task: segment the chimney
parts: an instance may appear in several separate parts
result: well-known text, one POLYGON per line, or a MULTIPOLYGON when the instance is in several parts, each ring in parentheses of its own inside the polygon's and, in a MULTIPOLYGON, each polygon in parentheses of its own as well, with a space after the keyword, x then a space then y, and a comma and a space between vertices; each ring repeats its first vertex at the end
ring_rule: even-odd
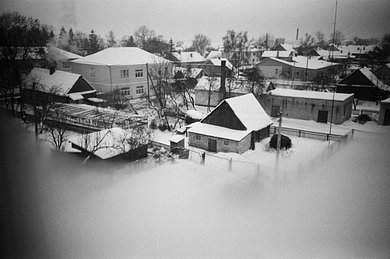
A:
POLYGON ((49 71, 50 75, 51 75, 55 73, 55 66, 50 66, 49 71))
POLYGON ((222 100, 226 99, 226 90, 225 86, 226 76, 226 60, 221 60, 221 77, 219 93, 220 93, 220 101, 224 101, 222 100))
POLYGON ((279 49, 277 52, 277 56, 275 57, 279 58, 279 49))

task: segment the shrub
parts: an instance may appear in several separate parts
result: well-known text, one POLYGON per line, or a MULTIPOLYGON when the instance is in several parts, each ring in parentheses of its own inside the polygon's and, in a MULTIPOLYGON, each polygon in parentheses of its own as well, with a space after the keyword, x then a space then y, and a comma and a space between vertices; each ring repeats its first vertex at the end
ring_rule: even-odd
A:
POLYGON ((158 127, 158 128, 160 131, 164 131, 168 129, 168 126, 165 124, 160 124, 158 127))
POLYGON ((151 127, 149 128, 153 130, 157 129, 157 124, 155 119, 154 118, 151 122, 149 127, 151 127))
MULTIPOLYGON (((280 148, 283 149, 283 148, 287 150, 288 149, 290 149, 292 145, 292 143, 290 138, 282 134, 281 135, 281 143, 280 148)), ((277 149, 277 140, 278 134, 276 134, 272 136, 270 141, 269 144, 271 148, 277 149)))

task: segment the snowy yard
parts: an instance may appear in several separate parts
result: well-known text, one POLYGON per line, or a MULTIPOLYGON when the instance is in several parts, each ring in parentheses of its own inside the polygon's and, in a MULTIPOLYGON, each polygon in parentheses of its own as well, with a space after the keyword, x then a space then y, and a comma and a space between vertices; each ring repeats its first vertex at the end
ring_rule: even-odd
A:
MULTIPOLYGON (((31 246, 36 248, 36 257, 95 258, 254 258, 314 258, 389 258, 390 224, 388 216, 390 197, 388 187, 390 182, 388 153, 390 144, 390 127, 377 126, 374 134, 366 132, 375 125, 359 125, 367 129, 356 132, 353 140, 324 162, 302 173, 305 175, 286 182, 273 180, 250 170, 246 171, 227 170, 227 164, 218 166, 209 160, 203 165, 191 160, 178 160, 157 165, 149 169, 123 167, 115 171, 97 172, 82 167, 73 160, 47 148, 46 144, 36 144, 33 133, 3 125, 2 136, 6 134, 11 142, 5 142, 1 149, 11 191, 11 201, 21 206, 12 207, 16 231, 22 233, 16 241, 20 247, 31 246)), ((304 139, 293 138, 293 149, 281 156, 282 169, 296 171, 297 162, 321 152, 328 143, 304 139)), ((236 160, 252 161, 274 166, 274 152, 265 151, 263 142, 258 144, 255 151, 248 151, 241 156, 226 154, 236 160)))

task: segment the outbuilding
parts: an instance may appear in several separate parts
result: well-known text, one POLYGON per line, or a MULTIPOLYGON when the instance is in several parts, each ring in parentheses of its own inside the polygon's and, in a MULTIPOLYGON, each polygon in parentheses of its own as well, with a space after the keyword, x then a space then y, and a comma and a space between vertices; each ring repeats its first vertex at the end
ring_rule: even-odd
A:
POLYGON ((273 117, 277 117, 281 108, 282 108, 284 117, 307 120, 312 120, 324 123, 331 122, 337 124, 341 124, 351 117, 354 94, 344 94, 328 92, 306 91, 278 88, 271 91, 267 94, 262 95, 260 102, 268 114, 269 114, 273 117))
POLYGON ((189 142, 189 146, 200 148, 213 152, 233 152, 241 154, 250 149, 255 149, 255 142, 258 142, 269 135, 270 126, 273 122, 252 93, 223 100, 215 109, 202 120, 194 125, 188 130, 189 142))
POLYGON ((380 108, 378 121, 378 125, 390 125, 390 98, 389 98, 380 102, 380 108))

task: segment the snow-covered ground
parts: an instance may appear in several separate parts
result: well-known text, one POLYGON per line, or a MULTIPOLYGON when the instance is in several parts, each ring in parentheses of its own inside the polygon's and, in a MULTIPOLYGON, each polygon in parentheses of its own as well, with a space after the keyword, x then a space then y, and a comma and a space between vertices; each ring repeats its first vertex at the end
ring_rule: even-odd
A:
MULTIPOLYGON (((287 181, 277 177, 273 178, 265 177, 254 170, 235 170, 229 171, 226 164, 205 162, 204 166, 193 160, 178 160, 155 165, 148 169, 124 166, 114 171, 93 171, 80 165, 79 161, 60 153, 51 151, 46 144, 36 143, 32 132, 26 132, 23 127, 16 128, 11 123, 1 125, 1 136, 2 172, 6 172, 9 199, 14 205, 9 207, 15 234, 14 243, 20 254, 32 257, 117 258, 334 258, 390 258, 390 220, 388 216, 390 197, 389 185, 390 181, 388 152, 390 144, 390 127, 377 126, 373 124, 358 125, 362 131, 356 131, 354 139, 327 160, 308 170, 302 169, 301 175, 287 181)), ((292 139, 300 147, 281 157, 281 168, 285 173, 291 167, 295 173, 297 161, 309 160, 312 155, 326 148, 327 143, 301 139, 292 139)), ((265 143, 259 143, 256 151, 249 151, 238 157, 231 154, 235 160, 257 161, 259 154, 264 164, 274 165, 274 153, 262 149, 265 143)))

